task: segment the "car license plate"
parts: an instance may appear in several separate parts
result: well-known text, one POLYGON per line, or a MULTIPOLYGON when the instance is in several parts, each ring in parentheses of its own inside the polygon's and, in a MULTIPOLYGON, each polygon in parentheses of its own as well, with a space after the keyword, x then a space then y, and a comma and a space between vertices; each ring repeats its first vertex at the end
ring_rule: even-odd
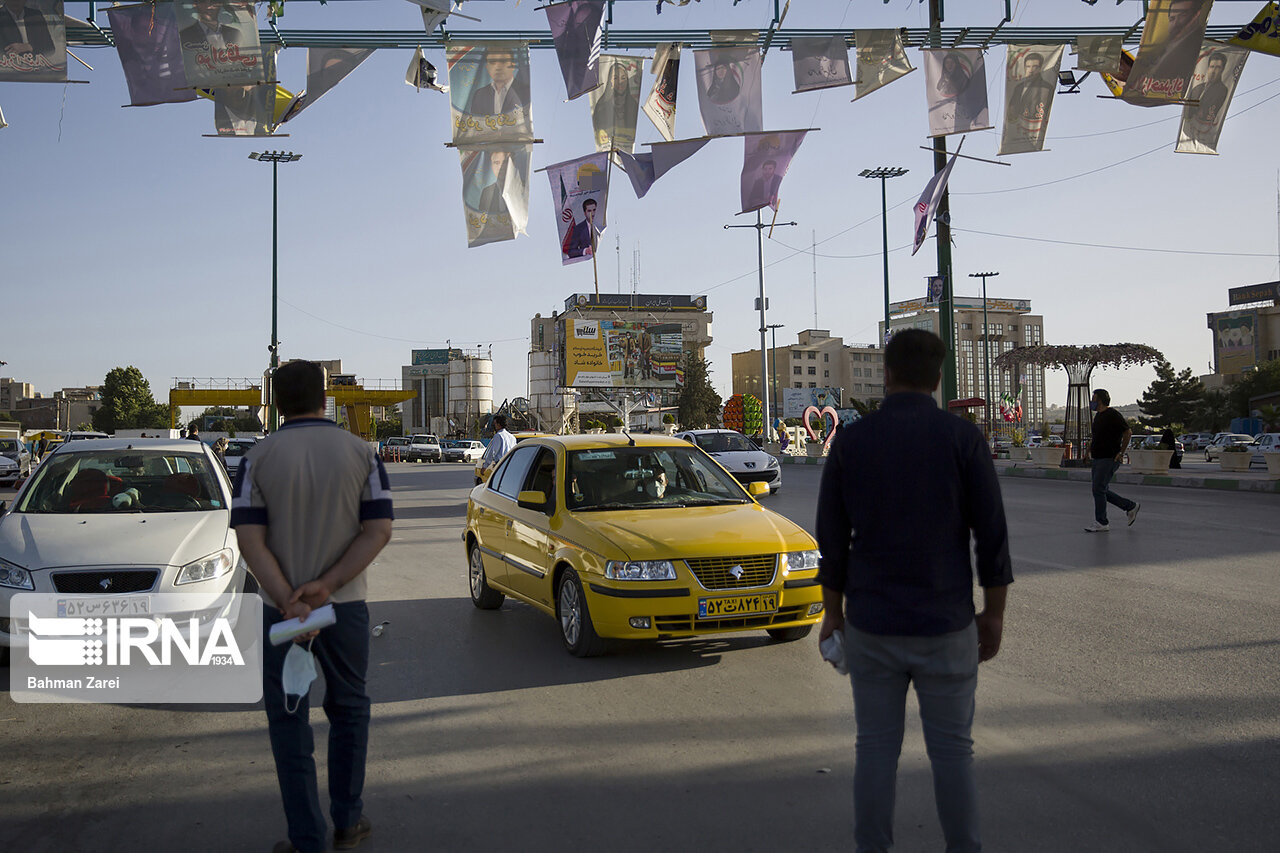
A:
POLYGON ((57 599, 57 616, 62 617, 100 617, 146 615, 151 613, 151 596, 116 596, 108 598, 77 598, 57 599))
POLYGON ((778 594, 773 592, 749 595, 711 598, 700 598, 698 604, 698 618, 722 618, 743 615, 772 613, 778 610, 778 594))

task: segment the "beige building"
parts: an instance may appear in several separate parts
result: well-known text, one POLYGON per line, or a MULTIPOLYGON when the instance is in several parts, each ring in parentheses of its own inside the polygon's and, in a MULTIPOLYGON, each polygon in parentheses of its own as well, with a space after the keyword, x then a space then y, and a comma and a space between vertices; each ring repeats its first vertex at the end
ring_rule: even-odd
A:
POLYGON ((22 382, 9 378, 0 378, 0 411, 9 411, 16 407, 20 400, 31 398, 35 396, 34 387, 29 383, 22 382))
MULTIPOLYGON (((769 348, 769 381, 771 408, 779 408, 786 414, 786 389, 841 389, 842 407, 849 407, 851 398, 864 402, 883 397, 883 351, 871 344, 845 344, 841 337, 832 337, 828 329, 811 329, 798 333, 796 343, 769 348)), ((732 354, 732 389, 734 394, 750 394, 760 399, 762 393, 760 349, 732 354)))
POLYGON ((1200 378, 1206 388, 1222 388, 1235 382, 1245 373, 1266 362, 1280 359, 1280 281, 1229 289, 1230 310, 1207 314, 1207 324, 1212 336, 1214 372, 1200 378))

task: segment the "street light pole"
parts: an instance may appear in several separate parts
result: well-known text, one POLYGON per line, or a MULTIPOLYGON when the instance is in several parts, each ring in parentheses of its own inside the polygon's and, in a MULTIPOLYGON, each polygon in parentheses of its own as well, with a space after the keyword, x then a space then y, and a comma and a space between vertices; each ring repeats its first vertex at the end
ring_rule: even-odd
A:
POLYGON ((796 226, 797 222, 773 223, 763 223, 760 210, 756 210, 756 223, 744 225, 724 225, 724 229, 739 228, 754 228, 757 232, 759 288, 758 305, 760 320, 761 380, 761 393, 764 410, 764 429, 768 431, 770 422, 770 404, 767 386, 769 371, 766 335, 767 329, 767 304, 763 272, 763 230, 767 228, 771 229, 775 226, 796 226))
MULTIPOLYGON (((784 324, 769 324, 768 328, 772 333, 772 343, 771 348, 772 364, 773 406, 775 414, 775 418, 780 418, 779 391, 777 377, 776 352, 776 329, 784 327, 784 324)), ((766 438, 769 432, 766 428, 766 438)))
POLYGON ((985 410, 985 425, 988 442, 992 440, 991 401, 990 351, 990 341, 986 287, 986 278, 998 276, 999 272, 990 271, 978 273, 970 273, 969 277, 982 278, 983 326, 983 339, 985 390, 984 397, 986 405, 985 410))
POLYGON ((268 400, 268 422, 265 426, 269 432, 274 432, 277 426, 277 411, 273 385, 275 373, 279 366, 278 343, 278 165, 282 162, 286 163, 300 160, 302 155, 290 152, 274 151, 249 153, 249 158, 261 162, 269 162, 272 166, 272 307, 271 342, 269 349, 271 354, 270 377, 267 388, 268 400))
POLYGON ((860 172, 860 177, 880 179, 882 194, 882 224, 884 279, 884 332, 881 342, 881 347, 886 345, 890 329, 890 286, 887 229, 887 203, 885 185, 886 179, 901 176, 910 170, 899 167, 878 167, 860 172))

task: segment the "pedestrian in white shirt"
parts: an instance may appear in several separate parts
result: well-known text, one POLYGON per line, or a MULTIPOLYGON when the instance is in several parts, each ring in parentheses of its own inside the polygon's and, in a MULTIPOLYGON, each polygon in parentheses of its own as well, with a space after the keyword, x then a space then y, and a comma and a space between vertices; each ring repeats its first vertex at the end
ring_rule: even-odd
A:
POLYGON ((506 429, 507 423, 505 416, 497 414, 494 418, 494 425, 497 429, 480 460, 480 468, 485 471, 491 471, 516 444, 514 436, 506 429))

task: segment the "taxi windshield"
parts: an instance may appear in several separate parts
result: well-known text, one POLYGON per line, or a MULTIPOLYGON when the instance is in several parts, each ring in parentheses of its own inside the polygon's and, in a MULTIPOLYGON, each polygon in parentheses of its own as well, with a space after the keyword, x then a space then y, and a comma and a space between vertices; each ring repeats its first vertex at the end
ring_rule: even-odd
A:
POLYGON ((205 511, 225 508, 222 491, 208 459, 202 454, 165 450, 130 448, 121 450, 71 453, 59 453, 40 466, 15 511, 21 513, 97 513, 205 511))
POLYGON ((569 509, 575 511, 675 508, 693 506, 745 503, 749 500, 736 480, 691 447, 643 447, 637 446, 570 451, 567 456, 566 473, 566 501, 569 509))
POLYGON ((760 449, 743 435, 731 432, 719 432, 715 433, 699 434, 695 436, 696 444, 707 453, 740 452, 756 451, 760 449))

